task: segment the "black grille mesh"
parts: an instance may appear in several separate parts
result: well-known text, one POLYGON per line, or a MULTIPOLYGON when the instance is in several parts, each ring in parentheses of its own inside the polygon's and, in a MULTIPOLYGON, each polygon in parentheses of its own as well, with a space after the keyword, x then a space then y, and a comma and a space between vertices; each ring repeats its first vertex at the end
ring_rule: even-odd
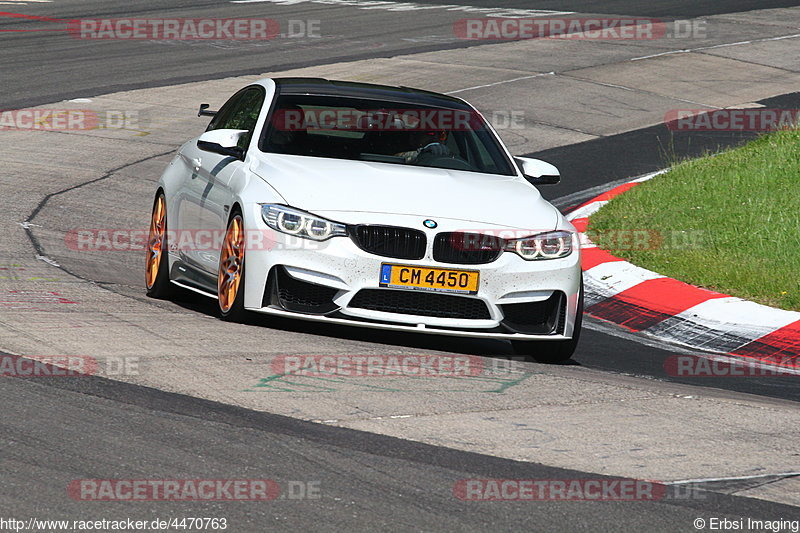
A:
POLYGON ((306 282, 294 279, 289 276, 281 277, 278 293, 281 303, 309 307, 318 307, 330 304, 337 291, 336 289, 306 282))
POLYGON ((338 291, 337 289, 303 281, 292 277, 288 274, 283 266, 277 266, 271 271, 262 301, 262 306, 277 305, 287 310, 295 312, 321 314, 336 310, 337 306, 333 303, 333 299, 338 291))
POLYGON ((563 333, 566 316, 566 298, 563 292, 555 291, 549 299, 542 301, 536 302, 509 304, 501 304, 500 306, 504 314, 503 325, 516 332, 534 334, 542 334, 563 333))
POLYGON ((359 225, 351 229, 351 238, 361 249, 379 256, 401 259, 421 259, 425 256, 426 244, 426 237, 423 231, 408 228, 374 225, 359 225))
POLYGON ((490 263, 496 260, 502 252, 504 244, 503 240, 495 237, 476 234, 453 232, 441 232, 435 237, 433 249, 434 260, 445 263, 460 264, 481 264, 490 263))
POLYGON ((362 289, 353 297, 348 307, 359 308, 385 312, 445 318, 464 319, 491 319, 488 309, 482 300, 458 296, 419 291, 405 291, 381 289, 362 289))

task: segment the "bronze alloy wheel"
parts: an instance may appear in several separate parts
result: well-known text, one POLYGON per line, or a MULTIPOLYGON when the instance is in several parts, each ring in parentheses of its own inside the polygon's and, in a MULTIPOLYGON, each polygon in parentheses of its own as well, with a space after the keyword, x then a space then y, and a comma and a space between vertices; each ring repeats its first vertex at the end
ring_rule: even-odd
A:
POLYGON ((146 286, 148 290, 153 289, 158 277, 160 267, 165 243, 166 221, 166 210, 164 196, 158 196, 154 205, 150 225, 146 258, 146 269, 145 276, 146 286))
POLYGON ((221 251, 218 278, 218 294, 220 310, 224 313, 228 313, 234 305, 242 281, 244 261, 244 229, 242 216, 236 213, 229 223, 221 251))

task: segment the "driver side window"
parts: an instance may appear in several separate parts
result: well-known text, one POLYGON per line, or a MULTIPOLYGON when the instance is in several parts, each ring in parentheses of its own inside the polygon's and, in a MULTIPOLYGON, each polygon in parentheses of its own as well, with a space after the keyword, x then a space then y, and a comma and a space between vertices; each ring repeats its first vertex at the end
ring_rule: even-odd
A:
POLYGON ((254 131, 255 126, 265 98, 265 91, 260 87, 251 87, 243 90, 231 97, 212 120, 206 131, 221 129, 233 129, 248 130, 249 133, 241 136, 238 143, 239 148, 247 149, 254 131))

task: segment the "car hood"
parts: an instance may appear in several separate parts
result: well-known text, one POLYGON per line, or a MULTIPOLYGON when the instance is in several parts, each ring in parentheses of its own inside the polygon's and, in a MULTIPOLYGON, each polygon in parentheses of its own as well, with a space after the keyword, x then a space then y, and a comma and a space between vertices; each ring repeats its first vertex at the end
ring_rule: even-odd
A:
POLYGON ((290 205, 311 212, 361 212, 412 215, 445 218, 516 228, 533 228, 544 230, 555 228, 559 217, 558 211, 542 198, 539 191, 521 178, 454 170, 400 165, 384 163, 276 154, 260 154, 253 162, 251 169, 274 188, 290 205))

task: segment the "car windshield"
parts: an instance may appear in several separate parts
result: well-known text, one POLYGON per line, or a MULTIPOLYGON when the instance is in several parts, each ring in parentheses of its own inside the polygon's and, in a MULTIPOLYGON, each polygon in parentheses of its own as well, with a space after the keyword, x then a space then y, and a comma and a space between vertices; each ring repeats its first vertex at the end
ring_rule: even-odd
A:
POLYGON ((496 137, 479 114, 470 108, 446 108, 370 99, 329 96, 299 95, 280 95, 265 126, 260 146, 263 152, 420 166, 505 175, 515 175, 513 167, 496 137))

